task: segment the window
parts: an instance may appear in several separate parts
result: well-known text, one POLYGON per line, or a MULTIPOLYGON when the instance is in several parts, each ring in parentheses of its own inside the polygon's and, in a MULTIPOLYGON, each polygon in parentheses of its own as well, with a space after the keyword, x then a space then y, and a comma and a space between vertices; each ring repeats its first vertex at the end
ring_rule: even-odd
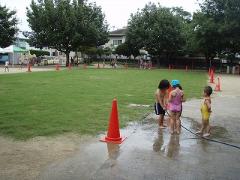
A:
POLYGON ((113 44, 114 46, 117 45, 117 46, 121 44, 122 44, 122 40, 113 40, 113 44))

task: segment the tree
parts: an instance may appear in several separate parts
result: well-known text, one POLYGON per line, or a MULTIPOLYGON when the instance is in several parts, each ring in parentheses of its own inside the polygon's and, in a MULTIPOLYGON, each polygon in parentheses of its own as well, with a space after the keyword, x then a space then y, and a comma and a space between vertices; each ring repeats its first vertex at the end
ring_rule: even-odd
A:
POLYGON ((130 47, 128 47, 128 45, 126 42, 120 45, 116 48, 115 53, 119 55, 123 55, 129 57, 131 56, 130 47))
POLYGON ((12 44, 15 39, 15 34, 16 34, 18 30, 16 26, 17 25, 16 12, 17 11, 11 11, 5 6, 1 6, 0 4, 0 47, 4 47, 3 48, 7 47, 12 44))
POLYGON ((82 46, 95 47, 102 45, 108 41, 108 27, 105 21, 105 17, 100 7, 98 7, 95 3, 89 4, 82 0, 38 0, 38 3, 33 0, 29 8, 27 8, 27 15, 29 24, 33 32, 31 39, 32 44, 40 48, 46 46, 54 48, 66 54, 67 65, 69 61, 69 55, 70 51, 78 51, 82 46))
MULTIPOLYGON (((143 49, 147 50, 149 54, 160 57, 160 56, 164 55, 168 58, 175 53, 180 49, 182 49, 185 42, 184 37, 182 32, 181 21, 179 17, 172 12, 170 8, 166 8, 159 6, 161 5, 156 6, 155 4, 151 4, 146 5, 142 10, 137 12, 136 14, 131 16, 128 26, 127 39, 134 48, 143 49)), ((159 58, 158 63, 159 65, 159 58)))
POLYGON ((205 54, 206 59, 207 63, 211 65, 211 61, 215 56, 223 53, 230 54, 230 55, 239 52, 240 48, 240 0, 206 0, 200 4, 201 12, 195 13, 193 17, 193 36, 196 42, 196 46, 199 51, 205 54))

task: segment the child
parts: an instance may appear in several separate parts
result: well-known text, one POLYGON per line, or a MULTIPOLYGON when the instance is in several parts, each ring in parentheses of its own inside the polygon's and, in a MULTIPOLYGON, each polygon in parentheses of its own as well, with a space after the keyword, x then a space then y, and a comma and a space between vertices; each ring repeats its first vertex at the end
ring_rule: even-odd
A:
POLYGON ((166 128, 163 124, 163 121, 165 113, 167 102, 168 95, 167 91, 170 86, 170 84, 168 80, 164 79, 165 80, 161 80, 159 84, 158 88, 155 94, 156 100, 154 107, 155 107, 155 111, 156 115, 159 115, 159 126, 161 129, 166 128))
POLYGON ((180 122, 180 118, 182 110, 182 105, 184 93, 183 92, 180 88, 181 88, 179 80, 172 80, 171 84, 173 88, 173 89, 170 93, 169 98, 169 102, 170 120, 170 133, 173 134, 175 130, 178 135, 180 132, 181 123, 180 122))
POLYGON ((8 73, 9 71, 9 61, 5 61, 5 73, 7 69, 8 73))
POLYGON ((204 137, 206 137, 210 135, 210 129, 209 120, 211 112, 211 97, 210 97, 212 93, 212 88, 210 86, 206 86, 204 89, 204 95, 203 93, 204 97, 203 102, 201 106, 202 121, 202 125, 201 129, 196 133, 200 134, 204 133, 203 136, 204 137), (206 133, 203 132, 206 130, 206 133))

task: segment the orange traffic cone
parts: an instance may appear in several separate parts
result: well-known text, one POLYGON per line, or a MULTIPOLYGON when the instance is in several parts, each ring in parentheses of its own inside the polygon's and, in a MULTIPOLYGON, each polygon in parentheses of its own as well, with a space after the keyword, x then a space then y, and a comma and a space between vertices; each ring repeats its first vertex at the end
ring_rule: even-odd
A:
POLYGON ((210 79, 211 76, 211 68, 209 68, 208 73, 210 79))
POLYGON ((214 72, 212 68, 210 78, 210 83, 214 83, 214 72))
POLYGON ((113 143, 117 144, 121 144, 126 138, 120 137, 119 123, 118 116, 117 101, 115 98, 112 102, 112 109, 109 121, 109 124, 107 136, 106 136, 102 139, 99 141, 113 143))
POLYGON ((28 68, 27 72, 33 72, 31 70, 31 66, 32 65, 28 64, 28 68))
POLYGON ((58 64, 56 64, 56 71, 59 71, 60 69, 60 65, 58 64))
POLYGON ((68 68, 70 71, 71 69, 71 63, 69 63, 68 68))
POLYGON ((169 70, 171 70, 171 65, 169 63, 169 70))
POLYGON ((221 91, 220 77, 216 78, 218 79, 218 83, 216 84, 215 91, 221 91))

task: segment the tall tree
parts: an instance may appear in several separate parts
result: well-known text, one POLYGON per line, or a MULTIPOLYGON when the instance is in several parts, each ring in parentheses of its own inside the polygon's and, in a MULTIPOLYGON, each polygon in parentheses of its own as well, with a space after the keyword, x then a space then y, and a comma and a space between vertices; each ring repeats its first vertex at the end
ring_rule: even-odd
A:
POLYGON ((6 47, 12 44, 15 39, 15 34, 16 34, 18 30, 16 25, 17 25, 16 11, 12 11, 7 8, 5 7, 7 6, 1 6, 0 4, 0 47, 6 47))
POLYGON ((205 0, 200 4, 201 12, 194 13, 193 20, 193 35, 196 42, 197 48, 200 51, 205 54, 206 59, 207 63, 211 65, 211 60, 218 54, 226 53, 231 55, 236 53, 240 51, 240 0, 205 0))
POLYGON ((87 4, 84 0, 39 0, 36 2, 33 0, 29 8, 27 8, 27 13, 28 21, 30 26, 33 31, 31 38, 32 43, 36 46, 41 47, 46 46, 54 48, 66 54, 67 63, 68 65, 70 51, 77 51, 83 46, 97 47, 107 42, 108 40, 108 26, 105 20, 105 17, 100 7, 98 7, 95 3, 91 4, 87 4))
POLYGON ((128 26, 127 39, 131 44, 140 49, 143 48, 148 51, 152 55, 157 56, 166 55, 167 59, 169 57, 183 47, 184 43, 184 37, 182 31, 181 22, 179 17, 172 12, 170 8, 164 8, 159 5, 151 4, 146 5, 142 10, 137 12, 136 14, 131 16, 128 26))

